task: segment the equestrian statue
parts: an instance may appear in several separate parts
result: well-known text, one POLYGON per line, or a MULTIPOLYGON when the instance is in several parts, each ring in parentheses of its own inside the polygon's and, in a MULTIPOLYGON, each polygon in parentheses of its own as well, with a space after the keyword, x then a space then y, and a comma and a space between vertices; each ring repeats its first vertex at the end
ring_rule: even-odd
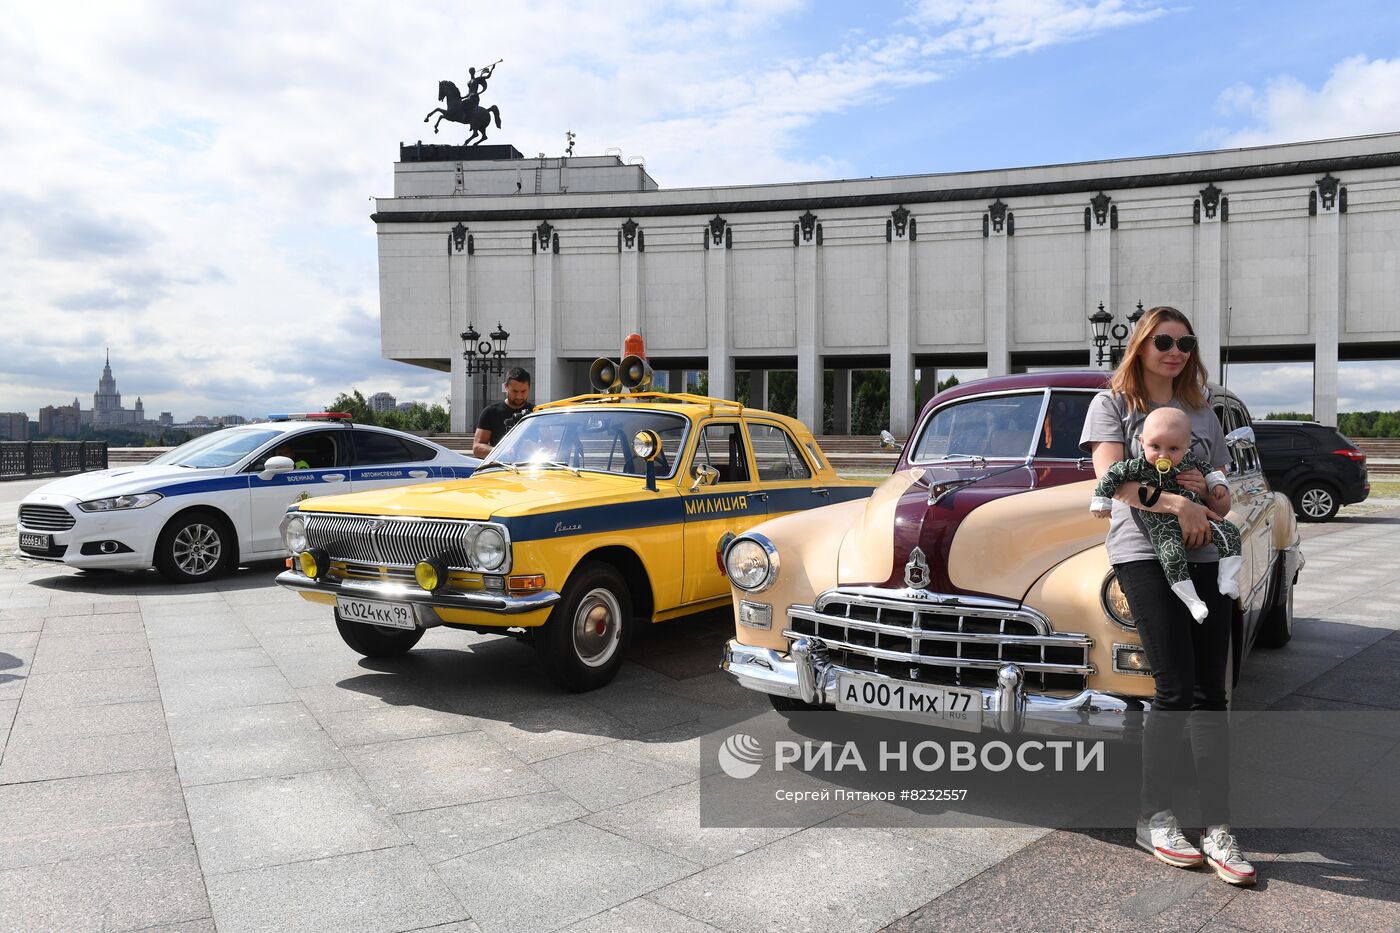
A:
POLYGON ((445 106, 430 111, 424 118, 425 124, 437 113, 438 118, 433 127, 434 133, 439 133, 439 124, 444 120, 468 125, 472 131, 462 145, 478 145, 486 140, 488 128, 493 115, 497 129, 502 126, 499 110, 495 105, 484 108, 479 105, 480 96, 486 89, 495 67, 503 61, 503 58, 481 69, 469 68, 468 93, 464 99, 455 83, 446 79, 439 82, 438 100, 445 102, 445 106))

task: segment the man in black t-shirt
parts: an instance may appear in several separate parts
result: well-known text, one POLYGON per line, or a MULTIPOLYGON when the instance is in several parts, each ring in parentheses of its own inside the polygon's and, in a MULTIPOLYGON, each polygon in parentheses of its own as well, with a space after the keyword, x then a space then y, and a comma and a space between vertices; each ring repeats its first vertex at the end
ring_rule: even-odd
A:
POLYGON ((515 424, 533 410, 533 405, 528 401, 531 379, 529 372, 519 367, 508 370, 503 387, 505 401, 494 403, 484 408, 478 421, 473 442, 473 455, 483 459, 515 424))

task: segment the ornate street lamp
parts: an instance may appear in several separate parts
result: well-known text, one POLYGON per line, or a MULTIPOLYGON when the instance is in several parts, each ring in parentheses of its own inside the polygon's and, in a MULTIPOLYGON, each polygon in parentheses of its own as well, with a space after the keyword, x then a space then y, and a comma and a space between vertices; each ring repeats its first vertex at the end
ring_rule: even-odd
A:
POLYGON ((489 335, 490 340, 482 339, 482 335, 475 330, 474 323, 469 323, 468 329, 460 335, 464 345, 463 356, 466 363, 465 372, 468 379, 480 374, 482 378, 482 409, 487 405, 488 384, 491 376, 501 377, 506 371, 506 346, 510 335, 498 320, 497 329, 489 335))
POLYGON ((1108 361, 1112 367, 1116 367, 1120 361, 1125 348, 1125 341, 1145 312, 1140 299, 1134 312, 1127 316, 1127 324, 1117 323, 1114 315, 1106 311, 1103 302, 1099 303, 1097 311, 1088 318, 1094 329, 1093 343, 1096 350, 1094 363, 1099 366, 1108 361), (1114 343, 1109 345, 1110 336, 1114 343))

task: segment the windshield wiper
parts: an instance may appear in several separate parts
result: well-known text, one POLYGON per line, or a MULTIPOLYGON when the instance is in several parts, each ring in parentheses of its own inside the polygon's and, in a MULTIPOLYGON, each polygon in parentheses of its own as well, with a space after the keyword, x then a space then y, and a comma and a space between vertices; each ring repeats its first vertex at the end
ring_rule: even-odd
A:
POLYGON ((987 458, 982 455, 964 454, 948 454, 933 462, 946 462, 952 460, 967 460, 986 465, 987 458))
POLYGON ((513 465, 517 467, 522 464, 532 467, 539 466, 537 467, 556 468, 563 469, 575 476, 581 475, 578 469, 560 461, 550 460, 530 460, 528 461, 518 461, 513 465))
POLYGON ((519 470, 515 464, 505 461, 498 460, 483 464, 478 467, 475 472, 478 473, 495 468, 500 468, 508 470, 513 473, 519 473, 519 470))

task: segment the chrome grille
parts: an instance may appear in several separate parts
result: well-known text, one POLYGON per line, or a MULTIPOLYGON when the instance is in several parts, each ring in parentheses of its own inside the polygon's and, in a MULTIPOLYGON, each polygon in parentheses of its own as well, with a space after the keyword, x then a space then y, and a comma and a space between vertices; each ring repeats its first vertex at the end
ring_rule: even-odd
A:
MULTIPOLYGON (((394 568, 412 568, 417 562, 430 557, 440 557, 451 569, 472 570, 469 549, 481 524, 454 520, 389 518, 306 513, 304 517, 308 545, 325 549, 332 560, 375 567, 394 568)), ((498 571, 503 571, 510 565, 507 561, 498 571)))
POLYGON ((853 670, 876 673, 907 680, 968 687, 995 687, 998 668, 1009 661, 1021 667, 1029 688, 1044 691, 1085 689, 1087 676, 1095 672, 1087 657, 1094 640, 1082 634, 1056 634, 1043 615, 1013 603, 990 600, 958 600, 953 597, 905 598, 894 592, 860 588, 830 590, 819 598, 815 607, 791 606, 787 636, 815 638, 834 663, 853 670))
POLYGON ((75 517, 62 507, 46 505, 21 505, 19 509, 19 523, 29 529, 44 531, 64 531, 72 528, 75 524, 75 517))

